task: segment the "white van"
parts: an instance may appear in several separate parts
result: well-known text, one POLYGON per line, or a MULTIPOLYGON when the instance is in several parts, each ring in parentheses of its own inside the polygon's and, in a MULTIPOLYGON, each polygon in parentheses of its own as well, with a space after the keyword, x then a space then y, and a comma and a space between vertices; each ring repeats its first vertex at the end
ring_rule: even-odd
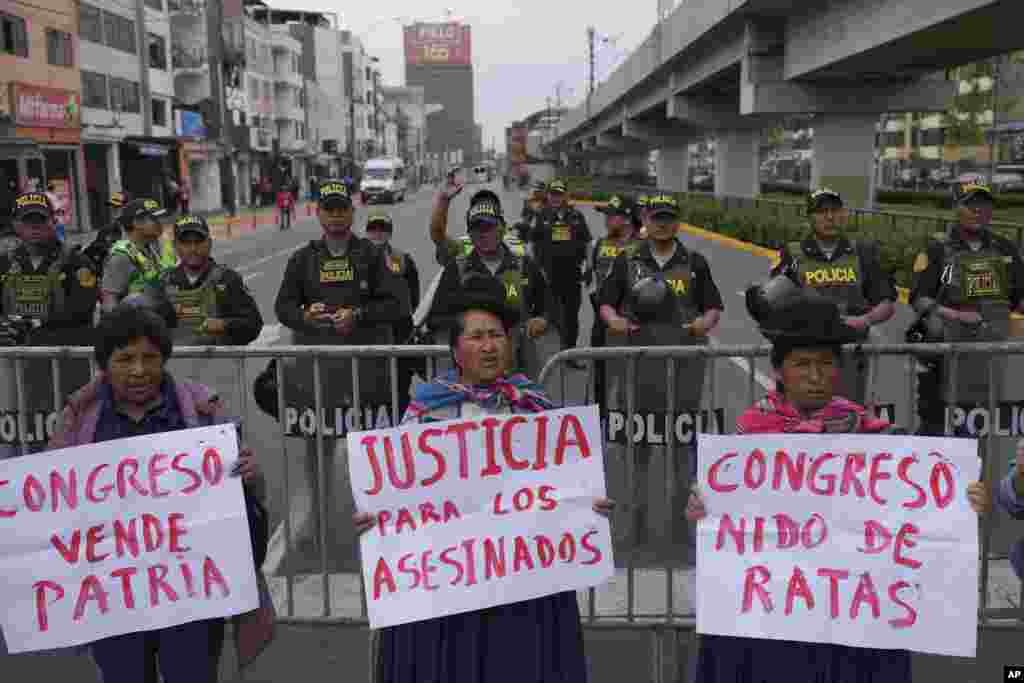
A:
POLYGON ((473 168, 473 182, 480 184, 484 184, 489 182, 489 168, 485 165, 480 165, 473 168))
POLYGON ((407 180, 404 162, 398 158, 381 158, 368 160, 365 164, 360 189, 363 204, 382 201, 387 201, 391 203, 402 201, 405 197, 407 190, 407 180))

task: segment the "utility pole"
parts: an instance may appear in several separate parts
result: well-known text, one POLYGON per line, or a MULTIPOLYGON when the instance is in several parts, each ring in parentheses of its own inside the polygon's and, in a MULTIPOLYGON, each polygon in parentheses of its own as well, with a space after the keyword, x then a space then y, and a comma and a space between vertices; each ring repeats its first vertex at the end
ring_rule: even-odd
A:
POLYGON ((592 98, 595 87, 595 41, 596 33, 593 26, 587 28, 589 63, 589 84, 586 105, 587 116, 590 117, 591 111, 592 98))
POLYGON ((990 160, 989 177, 988 181, 990 186, 994 183, 994 178, 996 171, 996 156, 998 152, 998 125, 999 103, 999 89, 1001 73, 1001 63, 1002 57, 995 57, 993 61, 992 80, 993 78, 992 91, 992 107, 993 113, 990 143, 990 160))

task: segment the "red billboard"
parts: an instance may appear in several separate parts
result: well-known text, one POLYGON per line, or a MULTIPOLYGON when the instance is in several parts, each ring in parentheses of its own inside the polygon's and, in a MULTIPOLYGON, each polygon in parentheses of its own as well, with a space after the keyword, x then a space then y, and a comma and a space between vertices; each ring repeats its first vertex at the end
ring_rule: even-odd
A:
POLYGON ((471 65, 471 49, 470 26, 452 22, 450 23, 419 23, 405 28, 404 35, 405 56, 407 65, 471 65))
POLYGON ((527 153, 528 130, 526 126, 516 125, 506 129, 506 146, 510 167, 510 174, 515 177, 522 177, 528 174, 526 166, 528 158, 527 153))

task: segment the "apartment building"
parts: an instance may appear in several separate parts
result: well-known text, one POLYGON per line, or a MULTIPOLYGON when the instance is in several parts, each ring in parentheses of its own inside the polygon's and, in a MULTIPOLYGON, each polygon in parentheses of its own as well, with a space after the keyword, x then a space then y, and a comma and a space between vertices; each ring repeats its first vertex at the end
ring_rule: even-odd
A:
POLYGON ((69 0, 36 0, 30 3, 17 0, 0 0, 0 134, 0 190, 6 219, 14 195, 19 191, 51 187, 60 199, 68 231, 88 229, 91 224, 88 199, 89 186, 82 146, 81 81, 79 71, 79 20, 76 2, 69 0))

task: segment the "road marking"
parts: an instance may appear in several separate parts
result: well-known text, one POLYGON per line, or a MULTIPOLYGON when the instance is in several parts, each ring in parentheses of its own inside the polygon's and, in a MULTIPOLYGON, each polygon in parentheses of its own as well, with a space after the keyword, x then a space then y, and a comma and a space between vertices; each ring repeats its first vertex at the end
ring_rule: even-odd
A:
MULTIPOLYGON (((755 381, 766 391, 773 391, 777 382, 760 371, 753 369, 755 381)), ((745 373, 749 373, 751 369, 747 358, 738 356, 728 357, 728 360, 738 367, 745 373)), ((715 337, 709 335, 709 344, 712 346, 721 346, 721 342, 715 337)))
POLYGON ((305 246, 305 242, 292 247, 275 252, 267 256, 248 263, 234 269, 238 272, 242 272, 250 270, 255 267, 262 264, 284 255, 290 255, 305 246))
POLYGON ((243 277, 243 281, 248 281, 257 277, 263 276, 265 274, 264 271, 256 271, 258 272, 248 274, 243 277))
POLYGON ((257 339, 249 345, 258 347, 269 346, 275 343, 281 338, 283 331, 283 325, 279 324, 274 324, 270 325, 264 325, 257 339))

